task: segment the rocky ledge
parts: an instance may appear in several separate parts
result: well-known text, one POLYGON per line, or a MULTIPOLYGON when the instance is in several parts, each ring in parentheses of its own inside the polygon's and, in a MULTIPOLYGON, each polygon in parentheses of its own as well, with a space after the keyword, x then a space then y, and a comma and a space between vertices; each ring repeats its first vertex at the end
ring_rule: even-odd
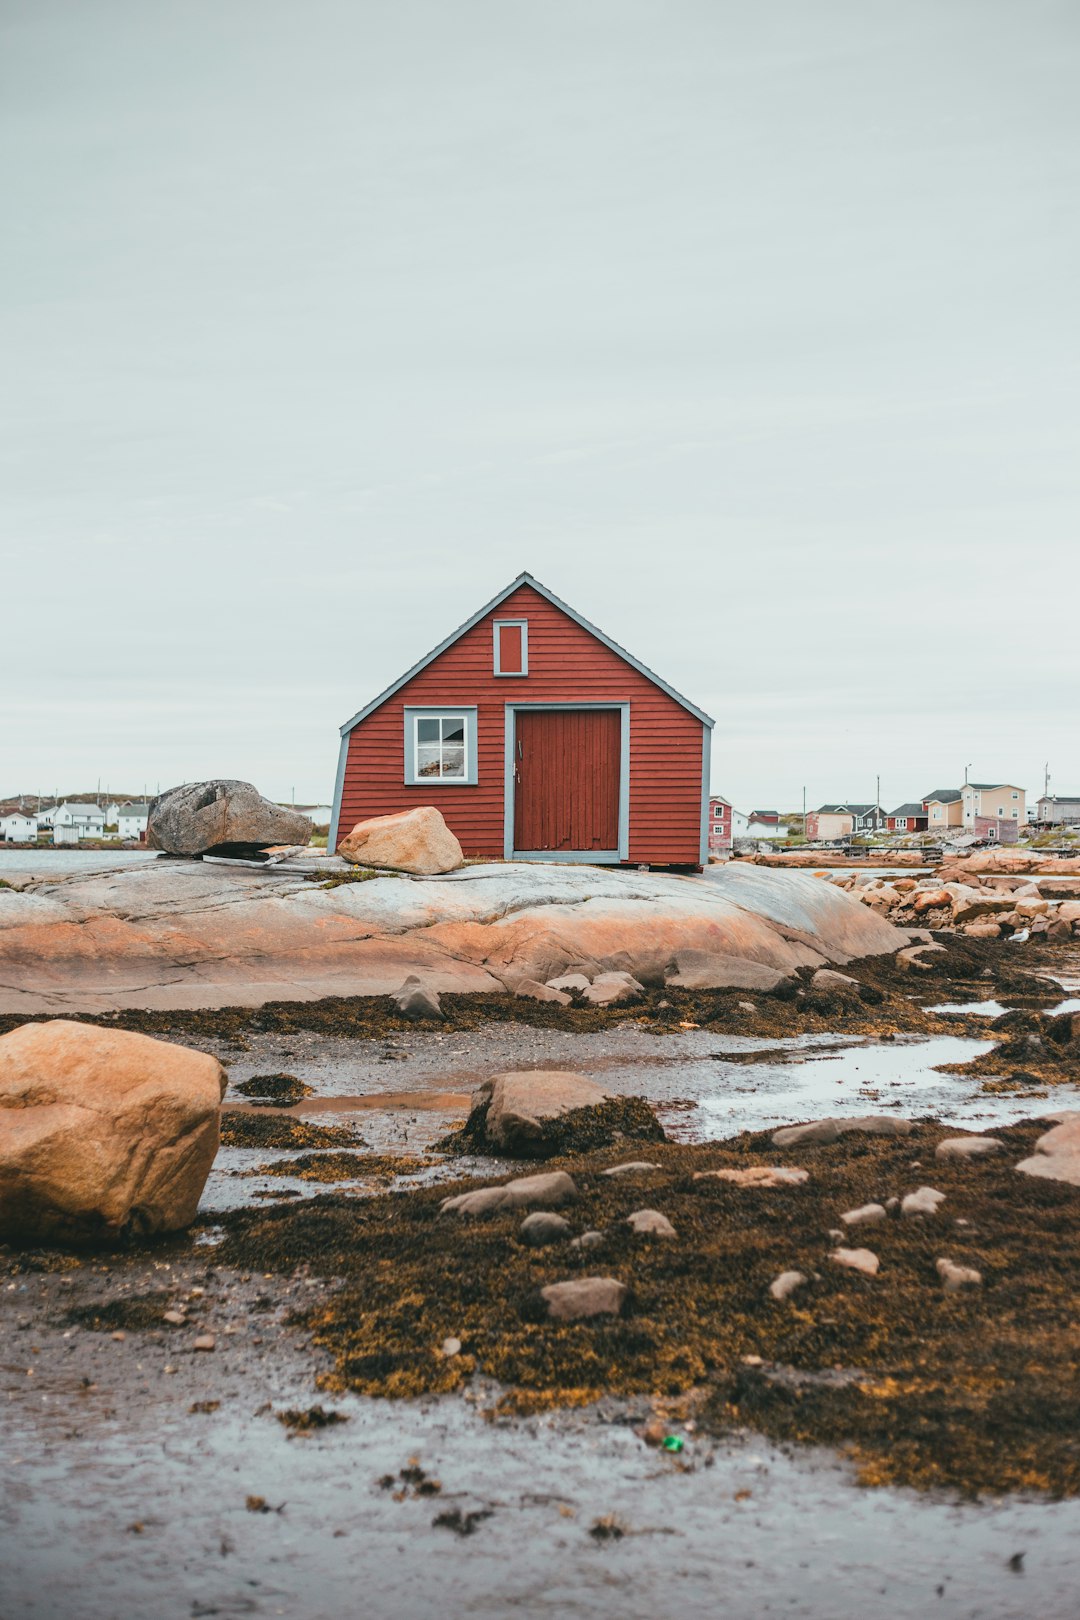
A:
POLYGON ((515 990, 526 980, 542 986, 560 975, 630 974, 644 984, 662 984, 671 973, 729 985, 750 967, 775 982, 803 967, 816 968, 894 952, 908 944, 908 935, 851 896, 811 875, 737 864, 689 877, 602 868, 515 863, 476 865, 436 878, 343 872, 344 863, 257 869, 163 858, 121 870, 19 880, 19 887, 0 886, 0 1015, 259 1005, 267 1001, 396 993, 411 973, 436 993, 515 990))

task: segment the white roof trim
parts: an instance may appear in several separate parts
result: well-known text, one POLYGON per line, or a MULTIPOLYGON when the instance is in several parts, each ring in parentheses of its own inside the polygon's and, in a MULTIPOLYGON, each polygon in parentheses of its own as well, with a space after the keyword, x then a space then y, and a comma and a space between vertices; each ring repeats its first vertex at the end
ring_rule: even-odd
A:
POLYGON ((501 592, 340 728, 340 735, 345 736, 491 612, 498 608, 512 593, 524 585, 534 590, 657 686, 710 729, 714 726, 714 720, 558 597, 527 572, 522 572, 501 592))

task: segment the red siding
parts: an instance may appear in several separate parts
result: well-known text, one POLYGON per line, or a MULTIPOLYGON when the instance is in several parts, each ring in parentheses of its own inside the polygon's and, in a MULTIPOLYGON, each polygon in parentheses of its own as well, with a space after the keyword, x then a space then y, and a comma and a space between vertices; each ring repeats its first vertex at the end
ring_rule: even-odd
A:
POLYGON ((536 591, 524 584, 357 726, 350 735, 338 833, 343 838, 358 821, 426 803, 438 807, 468 855, 502 857, 504 849, 504 705, 509 702, 630 702, 630 863, 697 865, 700 861, 703 723, 536 591), (404 706, 457 704, 478 706, 478 783, 474 785, 404 785, 404 706), (528 620, 529 674, 520 678, 494 676, 492 619, 517 616, 528 620))

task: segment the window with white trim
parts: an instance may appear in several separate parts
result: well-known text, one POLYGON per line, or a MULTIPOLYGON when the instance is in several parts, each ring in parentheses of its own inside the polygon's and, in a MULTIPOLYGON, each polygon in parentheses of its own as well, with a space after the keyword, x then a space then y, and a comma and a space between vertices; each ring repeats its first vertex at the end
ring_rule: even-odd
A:
POLYGON ((405 782, 409 785, 469 785, 477 782, 476 707, 408 708, 404 710, 405 738, 405 782))

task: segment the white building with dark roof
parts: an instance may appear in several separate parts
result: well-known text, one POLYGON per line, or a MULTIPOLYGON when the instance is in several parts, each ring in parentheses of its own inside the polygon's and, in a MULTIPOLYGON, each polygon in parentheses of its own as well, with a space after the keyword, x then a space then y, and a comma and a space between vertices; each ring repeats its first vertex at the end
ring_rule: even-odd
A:
POLYGON ((54 843, 65 843, 76 842, 82 839, 94 839, 104 837, 105 813, 100 806, 91 803, 63 802, 49 815, 54 837, 54 843))

